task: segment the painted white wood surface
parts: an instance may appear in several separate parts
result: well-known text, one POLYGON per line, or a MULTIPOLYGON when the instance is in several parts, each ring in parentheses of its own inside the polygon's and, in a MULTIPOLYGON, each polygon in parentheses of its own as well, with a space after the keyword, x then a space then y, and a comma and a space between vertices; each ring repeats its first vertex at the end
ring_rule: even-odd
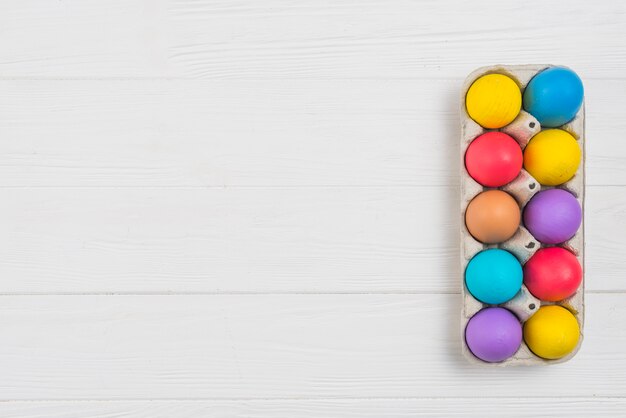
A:
POLYGON ((623 294, 589 294, 587 299, 585 341, 579 354, 569 363, 547 367, 499 369, 470 365, 460 354, 459 295, 289 295, 182 295, 8 296, 0 297, 0 345, 4 354, 0 360, 0 385, 4 399, 139 399, 353 398, 474 397, 510 397, 513 392, 520 397, 622 396, 626 380, 623 343, 626 339, 626 329, 622 321, 626 314, 623 294))
POLYGON ((156 77, 263 78, 364 78, 368 79, 462 77, 476 67, 492 63, 560 62, 570 64, 585 78, 623 78, 626 59, 624 52, 624 4, 620 1, 483 0, 479 1, 345 0, 294 1, 288 0, 247 1, 213 0, 21 0, 17 2, 4 1, 0 5, 3 35, 0 44, 0 74, 12 77, 88 78, 99 77, 156 77))
MULTIPOLYGON (((458 186, 378 187, 176 188, 0 188, 0 236, 6 237, 0 243, 0 293, 221 293, 410 292, 447 293, 460 291, 460 267, 453 260, 458 257, 458 186)), ((587 190, 586 221, 587 264, 587 291, 626 291, 626 267, 622 260, 626 247, 616 237, 626 235, 626 187, 591 186, 587 190)))
MULTIPOLYGON (((458 185, 459 89, 465 74, 456 79, 444 80, 270 80, 252 81, 178 80, 32 81, 0 80, 0 129, 6 140, 0 144, 0 186, 19 187, 168 186, 291 186, 458 185)), ((626 80, 585 80, 587 109, 587 182, 591 185, 626 185, 626 153, 623 136, 623 111, 626 107, 626 80)))
POLYGON ((394 1, 26 0, 0 3, 0 237, 0 417, 308 417, 505 416, 624 416, 626 391, 626 268, 624 264, 626 224, 626 118, 626 3, 610 1, 394 1), (467 73, 482 64, 558 62, 575 68, 585 80, 587 112, 587 315, 583 348, 573 361, 556 367, 506 370, 473 368, 460 357, 458 242, 458 88, 467 73))
POLYGON ((623 399, 583 398, 517 398, 452 398, 374 399, 370 398, 356 399, 319 399, 315 400, 289 399, 268 400, 262 399, 233 400, 141 401, 57 401, 0 403, 0 412, 4 418, 168 418, 227 417, 267 418, 319 417, 334 418, 364 418, 461 417, 474 416, 500 418, 504 416, 511 418, 526 418, 530 416, 540 418, 553 418, 557 416, 588 418, 589 411, 593 411, 593 417, 615 417, 619 411, 626 409, 626 403, 623 399))

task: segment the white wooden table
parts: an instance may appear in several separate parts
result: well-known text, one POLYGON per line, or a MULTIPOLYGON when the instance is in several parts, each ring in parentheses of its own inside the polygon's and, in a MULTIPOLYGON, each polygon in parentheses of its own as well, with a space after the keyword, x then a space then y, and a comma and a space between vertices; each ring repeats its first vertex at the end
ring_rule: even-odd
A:
POLYGON ((623 416, 626 406, 626 3, 615 1, 410 1, 6 0, 0 4, 0 417, 285 417, 529 416, 623 416), (485 369, 472 367, 460 357, 458 237, 458 91, 464 75, 482 64, 560 63, 574 68, 585 81, 587 106, 587 315, 584 347, 572 362, 548 368, 485 369))

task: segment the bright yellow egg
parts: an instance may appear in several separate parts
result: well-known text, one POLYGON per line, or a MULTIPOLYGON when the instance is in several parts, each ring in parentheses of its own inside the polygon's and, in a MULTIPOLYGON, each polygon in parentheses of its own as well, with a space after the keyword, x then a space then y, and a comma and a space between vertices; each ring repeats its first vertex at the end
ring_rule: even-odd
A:
POLYGON ((489 129, 495 129, 500 128, 509 124, 516 118, 520 111, 522 102, 522 97, 521 92, 517 84, 510 78, 501 74, 488 74, 477 79, 470 87, 466 96, 466 108, 469 115, 472 119, 482 126, 489 129))
POLYGON ((581 158, 581 150, 578 143, 574 137, 566 131, 558 129, 548 129, 540 132, 531 139, 524 151, 524 167, 540 184, 550 186, 556 186, 564 183, 570 180, 575 174, 579 166, 581 158))
POLYGON ((538 356, 547 359, 557 359, 563 357, 571 352, 577 346, 580 335, 580 330, 578 322, 572 313, 565 308, 557 305, 542 306, 531 318, 526 321, 523 328, 524 339, 530 350, 538 356))

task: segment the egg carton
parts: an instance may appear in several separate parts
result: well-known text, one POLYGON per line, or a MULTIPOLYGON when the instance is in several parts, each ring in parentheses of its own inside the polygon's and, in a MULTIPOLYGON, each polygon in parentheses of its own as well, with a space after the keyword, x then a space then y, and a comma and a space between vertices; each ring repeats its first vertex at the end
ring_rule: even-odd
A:
MULTIPOLYGON (((498 65, 478 68, 465 79, 461 91, 460 109, 461 119, 461 236, 462 298, 463 302, 461 327, 463 355, 472 363, 489 366, 547 365, 565 362, 572 358, 578 351, 583 340, 584 308, 584 193, 585 187, 584 102, 575 118, 567 124, 559 127, 573 135, 579 143, 582 151, 582 158, 575 176, 568 182, 558 187, 569 191, 575 196, 583 210, 583 221, 575 236, 560 246, 568 249, 576 256, 583 269, 583 280, 577 292, 568 299, 555 303, 542 301, 532 295, 524 285, 514 298, 500 306, 508 309, 514 313, 522 323, 536 313, 540 306, 555 304, 565 307, 575 315, 580 328, 580 337, 576 348, 566 356, 555 360, 546 360, 535 355, 523 341, 517 352, 508 359, 498 363, 489 363, 476 358, 469 349, 465 340, 465 328, 471 317, 483 308, 490 306, 475 299, 465 286, 464 273, 469 262, 478 252, 490 248, 500 248, 508 251, 515 255, 522 265, 538 250, 545 246, 535 239, 522 224, 511 239, 496 245, 486 245, 474 239, 467 229, 465 223, 465 211, 470 201, 479 193, 489 189, 476 182, 465 169, 464 158, 468 146, 475 138, 484 133, 493 130, 484 128, 470 118, 466 110, 465 99, 468 90, 474 81, 483 75, 496 73, 505 75, 513 79, 523 91, 533 76, 554 65, 498 65)), ((516 119, 506 126, 496 130, 506 133, 515 139, 523 149, 532 137, 541 131, 541 126, 537 119, 522 109, 516 119)), ((515 180, 499 189, 506 191, 514 197, 522 210, 530 198, 540 191, 555 188, 543 186, 523 169, 515 180)))

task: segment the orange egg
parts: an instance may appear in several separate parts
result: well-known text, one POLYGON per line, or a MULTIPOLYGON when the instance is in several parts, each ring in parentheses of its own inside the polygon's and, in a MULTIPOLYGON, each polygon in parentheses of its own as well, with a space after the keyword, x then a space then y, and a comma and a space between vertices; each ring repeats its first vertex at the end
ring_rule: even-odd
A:
POLYGON ((520 209, 517 203, 512 196, 505 192, 500 190, 490 190, 478 194, 469 204, 466 210, 465 217, 466 226, 473 237, 479 241, 488 244, 494 244, 504 242, 513 236, 517 230, 520 224, 520 209))

